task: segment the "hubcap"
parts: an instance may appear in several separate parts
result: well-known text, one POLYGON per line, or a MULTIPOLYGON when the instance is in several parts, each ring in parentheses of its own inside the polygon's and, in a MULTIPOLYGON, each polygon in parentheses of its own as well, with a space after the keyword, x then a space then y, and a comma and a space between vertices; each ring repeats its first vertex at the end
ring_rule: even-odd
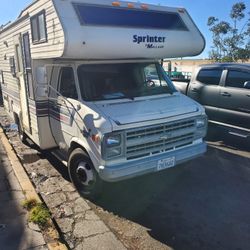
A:
POLYGON ((87 186, 94 182, 94 175, 92 170, 88 168, 88 166, 86 162, 80 162, 78 165, 77 169, 76 170, 77 176, 79 180, 83 185, 87 186))

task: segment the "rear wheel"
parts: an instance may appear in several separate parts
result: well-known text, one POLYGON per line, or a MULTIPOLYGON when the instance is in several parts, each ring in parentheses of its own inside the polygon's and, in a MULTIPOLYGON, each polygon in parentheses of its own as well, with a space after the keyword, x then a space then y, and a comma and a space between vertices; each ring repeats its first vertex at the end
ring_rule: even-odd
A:
POLYGON ((68 167, 70 178, 77 190, 83 197, 90 198, 95 198, 100 195, 103 183, 95 169, 90 158, 89 157, 81 148, 76 148, 71 154, 69 158, 68 165, 68 167))

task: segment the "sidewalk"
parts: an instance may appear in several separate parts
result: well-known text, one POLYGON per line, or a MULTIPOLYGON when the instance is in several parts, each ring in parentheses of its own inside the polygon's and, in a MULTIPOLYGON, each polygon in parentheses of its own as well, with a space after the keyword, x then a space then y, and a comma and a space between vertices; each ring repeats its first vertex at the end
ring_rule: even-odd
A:
POLYGON ((47 249, 43 236, 38 227, 35 225, 28 223, 27 215, 26 211, 22 208, 21 203, 25 198, 18 181, 14 173, 1 140, 0 141, 0 249, 3 250, 43 250, 47 249))

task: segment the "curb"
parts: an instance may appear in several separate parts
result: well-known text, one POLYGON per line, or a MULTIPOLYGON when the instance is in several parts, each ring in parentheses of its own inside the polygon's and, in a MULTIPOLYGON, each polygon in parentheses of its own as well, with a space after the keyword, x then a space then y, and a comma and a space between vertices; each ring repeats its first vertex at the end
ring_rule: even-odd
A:
MULTIPOLYGON (((27 199, 35 199, 39 202, 43 203, 36 191, 27 174, 17 156, 14 149, 13 148, 5 134, 2 128, 0 126, 0 140, 1 140, 11 164, 11 166, 16 176, 23 191, 24 195, 27 199)), ((58 241, 58 240, 54 239, 54 240, 47 243, 47 247, 51 250, 65 250, 69 249, 65 245, 58 241)), ((59 235, 59 234, 55 229, 51 228, 50 231, 51 231, 49 235, 59 235)), ((51 223, 53 224, 52 220, 51 223)))

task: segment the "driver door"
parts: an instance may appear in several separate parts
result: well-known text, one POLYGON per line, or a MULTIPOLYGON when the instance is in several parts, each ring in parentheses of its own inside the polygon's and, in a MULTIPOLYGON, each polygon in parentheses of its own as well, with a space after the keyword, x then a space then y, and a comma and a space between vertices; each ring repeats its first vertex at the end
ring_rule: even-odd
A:
POLYGON ((221 121, 235 126, 239 126, 245 128, 250 129, 250 89, 245 88, 244 85, 245 82, 250 81, 250 71, 245 71, 237 69, 228 69, 227 72, 224 85, 220 89, 220 105, 219 103, 220 111, 220 117, 221 121))
POLYGON ((57 90, 50 89, 50 103, 49 107, 50 121, 50 125, 53 136, 59 148, 66 151, 68 146, 70 143, 72 136, 77 133, 77 129, 74 122, 75 112, 74 106, 78 101, 78 96, 76 87, 73 67, 67 66, 62 67, 57 67, 54 71, 57 76, 57 82, 52 76, 52 87, 57 90))

